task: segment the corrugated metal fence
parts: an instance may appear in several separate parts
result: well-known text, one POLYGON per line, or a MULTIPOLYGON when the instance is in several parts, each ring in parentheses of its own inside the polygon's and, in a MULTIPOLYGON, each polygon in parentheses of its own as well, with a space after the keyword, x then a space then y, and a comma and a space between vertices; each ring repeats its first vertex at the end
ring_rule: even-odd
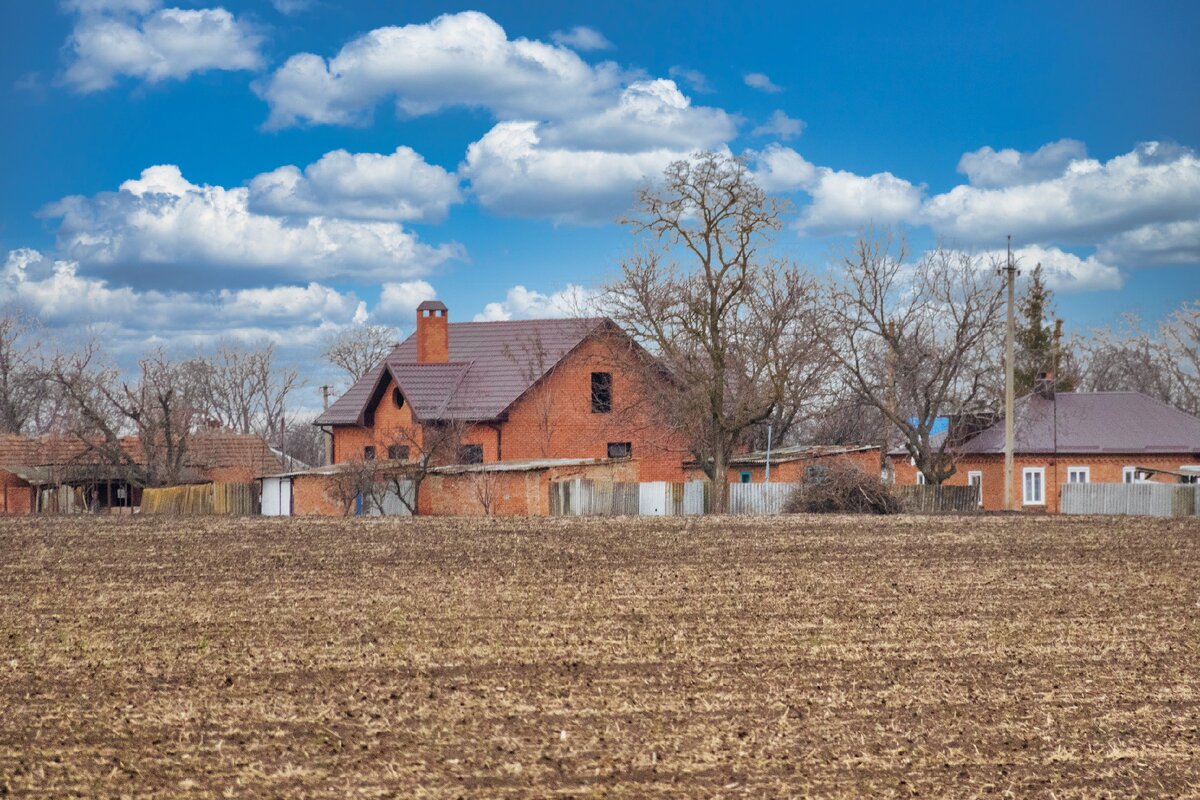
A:
POLYGON ((1179 517, 1200 515, 1200 486, 1189 485, 1146 483, 1090 483, 1086 484, 1064 484, 1062 488, 1062 512, 1068 514, 1135 515, 1142 516, 1179 517))
POLYGON ((657 482, 627 483, 576 479, 550 483, 550 514, 556 516, 670 515, 697 515, 705 513, 708 506, 707 483, 703 481, 692 481, 684 483, 657 482))
POLYGON ((258 493, 255 484, 229 483, 204 484, 148 489, 143 492, 141 508, 141 514, 180 516, 209 515, 246 515, 258 513, 258 493))
POLYGON ((728 489, 728 508, 730 514, 781 514, 789 497, 799 488, 801 484, 783 483, 730 483, 728 489))

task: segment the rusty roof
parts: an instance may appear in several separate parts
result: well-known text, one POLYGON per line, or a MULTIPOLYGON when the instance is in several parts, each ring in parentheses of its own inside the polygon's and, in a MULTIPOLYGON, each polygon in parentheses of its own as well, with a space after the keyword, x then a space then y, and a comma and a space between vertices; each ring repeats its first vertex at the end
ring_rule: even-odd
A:
MULTIPOLYGON (((1087 393, 1059 392, 1056 402, 1036 394, 1021 397, 1015 405, 1014 426, 1014 451, 1018 453, 1132 454, 1139 453, 1200 453, 1200 419, 1144 394, 1136 392, 1093 392, 1087 393)), ((1004 452, 1004 425, 1002 419, 970 439, 958 448, 959 454, 991 454, 1004 452)))
MULTIPOLYGON (((221 431, 200 431, 192 434, 188 440, 185 465, 202 469, 226 467, 249 467, 259 471, 284 468, 278 456, 261 436, 221 431)), ((23 468, 95 464, 101 460, 95 449, 77 437, 57 435, 40 437, 29 437, 14 435, 0 435, 0 468, 19 467, 23 468)), ((121 450, 135 463, 141 463, 145 460, 138 437, 130 436, 120 439, 121 450)))
POLYGON ((604 318, 448 323, 449 362, 423 365, 417 362, 416 336, 412 334, 319 416, 314 424, 335 425, 365 425, 374 401, 378 402, 387 378, 394 379, 419 420, 484 421, 498 419, 522 395, 589 336, 603 327, 617 328, 604 318))

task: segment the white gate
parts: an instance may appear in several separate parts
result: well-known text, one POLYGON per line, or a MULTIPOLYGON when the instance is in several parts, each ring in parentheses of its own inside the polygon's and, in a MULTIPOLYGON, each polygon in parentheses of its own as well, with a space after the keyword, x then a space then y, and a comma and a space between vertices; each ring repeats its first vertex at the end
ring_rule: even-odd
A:
POLYGON ((269 516, 292 516, 292 479, 285 477, 269 477, 263 479, 261 505, 262 515, 269 516))
POLYGON ((639 492, 639 515, 647 515, 656 516, 668 514, 672 506, 670 490, 671 486, 668 482, 641 482, 639 492))

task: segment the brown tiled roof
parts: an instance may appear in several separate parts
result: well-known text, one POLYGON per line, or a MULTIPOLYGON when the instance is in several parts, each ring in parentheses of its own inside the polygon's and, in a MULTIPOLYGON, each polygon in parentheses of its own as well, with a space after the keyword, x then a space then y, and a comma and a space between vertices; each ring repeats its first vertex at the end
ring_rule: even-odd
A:
MULTIPOLYGON (((202 469, 245 466, 257 471, 282 469, 284 464, 261 436, 216 431, 193 434, 189 439, 185 463, 189 466, 202 469)), ((0 435, 0 466, 59 466, 100 462, 99 454, 91 450, 78 438, 65 436, 29 437, 10 435, 0 435)), ((133 436, 121 438, 122 450, 136 463, 141 463, 143 456, 138 438, 133 436)))
POLYGON ((386 375, 393 377, 418 418, 475 421, 496 419, 558 362, 594 332, 613 323, 601 318, 455 323, 448 324, 449 362, 444 364, 418 364, 415 333, 395 348, 380 364, 361 378, 317 419, 315 424, 342 425, 363 425, 386 375))
MULTIPOLYGON (((1057 394, 1057 403, 1034 393, 1020 398, 1015 405, 1014 428, 1014 450, 1018 453, 1178 453, 1200 453, 1200 419, 1143 394, 1135 392, 1064 393, 1057 394)), ((991 454, 1004 452, 1004 423, 1000 421, 984 430, 957 449, 961 454, 991 454)))

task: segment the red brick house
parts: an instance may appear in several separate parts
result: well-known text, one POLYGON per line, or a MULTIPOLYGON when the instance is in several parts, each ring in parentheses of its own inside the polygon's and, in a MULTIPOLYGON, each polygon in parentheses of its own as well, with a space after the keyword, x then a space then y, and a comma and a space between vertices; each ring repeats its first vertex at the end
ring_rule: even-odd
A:
POLYGON ((439 463, 486 464, 537 459, 632 459, 638 481, 683 481, 687 446, 678 436, 657 423, 648 397, 655 389, 653 371, 645 368, 647 356, 617 325, 603 318, 451 323, 444 303, 428 301, 418 307, 416 331, 358 381, 314 422, 331 434, 334 464, 370 459, 411 460, 430 450, 430 442, 448 426, 455 426, 456 454, 440 453, 439 463))
MULTIPOLYGON (((0 514, 25 514, 38 512, 40 491, 53 487, 69 487, 79 495, 81 506, 103 509, 137 507, 140 503, 142 487, 130 482, 125 469, 104 462, 92 448, 78 438, 63 436, 31 437, 0 434, 0 514)), ((283 469, 283 462, 262 437, 219 431, 202 431, 189 436, 182 479, 186 483, 218 482, 251 483, 262 473, 283 469)), ((121 440, 122 451, 137 464, 142 457, 140 441, 132 436, 121 440)))
MULTIPOLYGON (((1093 393, 1059 393, 1053 398, 1034 393, 1019 399, 1015 404, 1013 496, 1017 510, 1058 512, 1063 483, 1107 483, 1147 481, 1179 482, 1182 468, 1200 466, 1200 419, 1138 392, 1097 392, 1093 393)), ((980 484, 983 510, 1004 510, 1004 424, 1002 419, 973 436, 955 449, 956 472, 946 483, 950 485, 980 484)), ((892 455, 897 484, 913 485, 919 481, 918 471, 905 455, 892 455)))

